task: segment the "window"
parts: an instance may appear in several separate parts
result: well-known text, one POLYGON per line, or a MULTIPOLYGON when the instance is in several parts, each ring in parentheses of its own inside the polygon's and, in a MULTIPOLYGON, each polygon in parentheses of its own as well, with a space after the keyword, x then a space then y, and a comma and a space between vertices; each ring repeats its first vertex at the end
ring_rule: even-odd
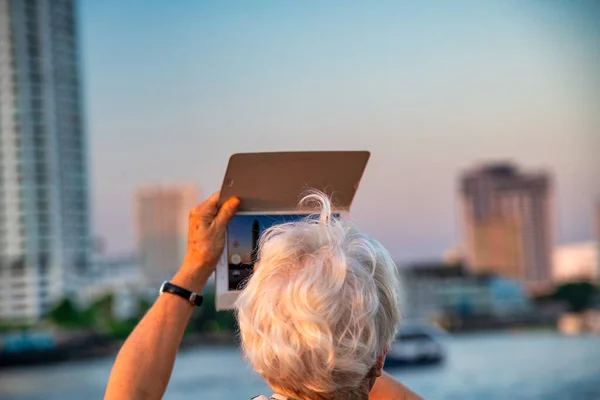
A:
POLYGON ((21 289, 27 286, 25 281, 17 281, 13 283, 12 282, 11 287, 14 289, 21 289))
POLYGON ((31 114, 33 120, 36 121, 41 121, 43 117, 44 114, 43 113, 41 110, 33 110, 31 114))
MULTIPOLYGON (((28 62, 29 70, 31 71, 40 72, 41 65, 41 61, 39 55, 31 54, 30 55, 29 59, 28 57, 28 62)), ((38 97, 40 96, 36 96, 34 97, 38 97)))
POLYGON ((32 97, 42 97, 42 87, 39 85, 33 85, 33 84, 29 87, 31 87, 31 93, 32 97))
POLYGON ((34 168, 36 174, 45 174, 47 173, 45 160, 43 158, 39 158, 35 160, 34 168))
POLYGON ((39 235, 43 237, 47 237, 49 235, 50 229, 49 225, 46 223, 42 223, 42 221, 40 221, 39 230, 39 235))
POLYGON ((31 107, 34 109, 42 109, 43 107, 43 102, 41 98, 35 98, 31 100, 31 107))
MULTIPOLYGON (((32 59, 39 58, 40 56, 40 47, 36 44, 32 42, 31 41, 27 47, 27 49, 29 58, 32 59)), ((30 77, 33 76, 32 72, 31 74, 30 72, 30 77)), ((38 70, 38 68, 34 68, 34 70, 38 70)))
POLYGON ((25 300, 26 298, 26 293, 22 292, 18 292, 12 295, 13 300, 25 300))
POLYGON ((88 265, 87 258, 85 254, 80 254, 75 257, 74 262, 75 269, 78 271, 84 271, 87 269, 88 265))
MULTIPOLYGON (((48 253, 40 253, 39 256, 39 271, 40 275, 45 276, 48 274, 49 268, 49 258, 50 258, 48 253)), ((46 286, 48 282, 44 279, 43 278, 40 282, 40 286, 46 286)))
POLYGON ((45 152, 43 148, 41 149, 39 148, 35 150, 35 156, 36 160, 41 160, 45 158, 45 152))
POLYGON ((82 141, 80 136, 79 135, 75 135, 72 137, 72 141, 73 145, 77 148, 80 148, 82 145, 82 141))
MULTIPOLYGON (((37 173, 35 176, 35 182, 37 186, 37 194, 38 198, 45 199, 45 198, 47 194, 45 188, 48 184, 48 176, 43 173, 37 173)), ((39 208, 39 203, 38 206, 39 208)))
POLYGON ((24 276, 25 274, 25 264, 24 259, 23 257, 13 260, 13 261, 10 267, 11 275, 11 276, 16 277, 24 276))
POLYGON ((27 9, 28 13, 32 13, 35 9, 36 1, 34 0, 25 0, 25 6, 27 9))
POLYGON ((34 13, 35 9, 28 9, 26 24, 26 28, 28 32, 36 33, 37 31, 37 26, 34 13))
MULTIPOLYGON (((40 217, 45 214, 47 215, 49 209, 48 204, 48 202, 44 199, 42 198, 38 200, 37 205, 38 211, 40 215, 40 217)), ((37 195, 40 197, 43 197, 41 196, 37 195)))
POLYGON ((35 146, 39 148, 43 148, 45 144, 45 139, 43 135, 43 132, 37 132, 35 131, 36 127, 41 127, 38 125, 36 126, 34 126, 34 142, 35 146))
POLYGON ((30 81, 32 85, 41 85, 42 83, 43 78, 41 73, 37 72, 30 72, 29 77, 30 81))

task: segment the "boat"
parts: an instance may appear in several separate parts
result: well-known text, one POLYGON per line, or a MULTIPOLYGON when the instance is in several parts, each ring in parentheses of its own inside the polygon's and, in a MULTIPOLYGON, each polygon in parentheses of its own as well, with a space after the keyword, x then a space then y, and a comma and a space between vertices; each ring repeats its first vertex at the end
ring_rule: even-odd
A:
POLYGON ((442 363, 445 359, 446 355, 445 351, 440 339, 444 333, 428 325, 408 325, 400 328, 390 349, 387 354, 384 369, 414 366, 434 365, 442 363))

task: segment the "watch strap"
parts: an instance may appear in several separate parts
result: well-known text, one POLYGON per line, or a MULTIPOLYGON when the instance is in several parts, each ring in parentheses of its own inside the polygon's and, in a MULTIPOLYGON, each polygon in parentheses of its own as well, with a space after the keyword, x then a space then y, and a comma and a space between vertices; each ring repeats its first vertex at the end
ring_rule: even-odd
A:
POLYGON ((176 285, 166 280, 161 286, 159 293, 169 293, 181 297, 185 299, 193 305, 199 307, 203 304, 203 296, 176 285))

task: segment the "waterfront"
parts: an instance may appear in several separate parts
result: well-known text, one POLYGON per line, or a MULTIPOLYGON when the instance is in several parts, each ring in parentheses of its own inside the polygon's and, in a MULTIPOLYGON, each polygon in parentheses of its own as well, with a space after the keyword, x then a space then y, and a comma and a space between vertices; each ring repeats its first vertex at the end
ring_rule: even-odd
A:
MULTIPOLYGON (((428 399, 582 399, 600 399, 600 337, 566 337, 550 332, 517 332, 452 336, 443 340, 449 354, 447 362, 443 366, 391 371, 395 376, 428 399)), ((248 367, 234 348, 194 348, 185 351, 179 356, 165 400, 181 400, 193 398, 212 399, 248 399, 257 394, 269 392, 266 386, 248 367)), ((83 398, 98 399, 102 397, 112 362, 112 357, 94 360, 28 368, 0 370, 0 400, 78 400, 83 398)))

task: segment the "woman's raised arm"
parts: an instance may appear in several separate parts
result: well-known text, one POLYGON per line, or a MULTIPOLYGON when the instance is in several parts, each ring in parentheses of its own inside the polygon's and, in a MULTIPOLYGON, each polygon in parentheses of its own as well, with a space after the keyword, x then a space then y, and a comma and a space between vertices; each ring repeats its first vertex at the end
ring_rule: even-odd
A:
MULTIPOLYGON (((118 400, 159 399, 163 396, 171 375, 177 351, 194 306, 184 298, 168 294, 161 295, 126 340, 117 357, 110 375, 105 395, 105 400, 118 400)), ((215 269, 224 247, 227 224, 236 211, 239 201, 235 198, 228 200, 219 210, 217 206, 218 192, 190 212, 187 253, 182 266, 171 282, 190 291, 201 293, 206 282, 215 269)))

